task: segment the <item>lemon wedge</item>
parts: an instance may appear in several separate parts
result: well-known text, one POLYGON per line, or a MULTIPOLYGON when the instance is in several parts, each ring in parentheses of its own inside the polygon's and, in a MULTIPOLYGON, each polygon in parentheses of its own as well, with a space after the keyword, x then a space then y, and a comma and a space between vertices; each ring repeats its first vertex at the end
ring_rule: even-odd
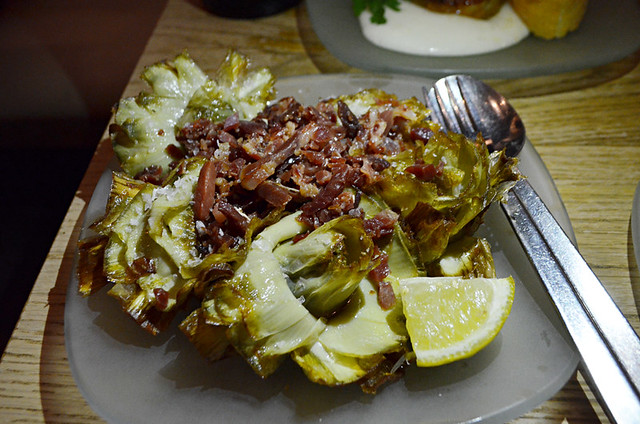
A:
POLYGON ((514 297, 515 285, 512 277, 502 278, 476 278, 466 279, 459 277, 417 277, 400 280, 400 286, 404 313, 406 317, 406 325, 416 357, 417 366, 425 367, 441 365, 472 356, 483 348, 495 338, 505 322, 510 312, 514 297))

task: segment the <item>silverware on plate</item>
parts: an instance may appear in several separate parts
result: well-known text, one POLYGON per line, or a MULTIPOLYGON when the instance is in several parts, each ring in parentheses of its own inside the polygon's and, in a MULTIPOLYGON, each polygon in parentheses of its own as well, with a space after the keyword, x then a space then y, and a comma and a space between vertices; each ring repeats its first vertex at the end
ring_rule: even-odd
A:
MULTIPOLYGON (((585 376, 608 416, 616 423, 636 423, 640 421, 640 339, 596 276, 530 184, 526 179, 518 181, 508 194, 502 207, 529 258, 536 269, 581 356, 585 376)), ((503 96, 481 81, 466 75, 453 75, 438 80, 429 91, 424 89, 426 103, 432 112, 432 118, 447 130, 474 137, 479 133, 483 135, 490 150, 505 148, 508 155, 517 156, 526 141, 524 126, 516 112, 503 96)))

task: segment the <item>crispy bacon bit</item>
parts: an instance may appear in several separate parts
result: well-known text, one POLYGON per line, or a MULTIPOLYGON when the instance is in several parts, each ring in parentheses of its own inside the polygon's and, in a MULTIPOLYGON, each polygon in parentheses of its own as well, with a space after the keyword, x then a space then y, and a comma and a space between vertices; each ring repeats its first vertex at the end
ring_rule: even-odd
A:
POLYGON ((396 302, 396 298, 393 289, 392 285, 387 281, 383 281, 378 284, 378 302, 380 306, 383 310, 389 310, 394 306, 396 302))
POLYGON ((210 266, 204 270, 200 276, 200 279, 203 281, 209 282, 224 278, 230 278, 234 275, 234 271, 230 264, 226 263, 218 263, 210 266))
POLYGON ((441 176, 444 168, 444 163, 440 162, 437 167, 432 164, 417 163, 406 168, 405 171, 410 173, 416 176, 419 180, 427 182, 434 180, 436 177, 441 176))
POLYGON ((196 220, 204 221, 207 219, 215 201, 215 193, 216 179, 218 171, 218 166, 216 162, 211 161, 207 161, 200 171, 198 182, 194 195, 194 205, 193 207, 196 220))
POLYGON ((226 221, 229 227, 234 230, 235 234, 240 235, 244 235, 248 227, 249 221, 247 217, 243 215, 232 205, 225 201, 220 201, 217 205, 218 209, 227 219, 226 221))
POLYGON ((165 290, 162 288, 154 288, 153 291, 154 296, 156 300, 156 309, 163 310, 167 309, 169 298, 169 293, 165 290))
POLYGON ((218 224, 223 224, 227 219, 226 217, 219 208, 219 204, 216 204, 212 209, 212 213, 213 217, 218 224))
POLYGON ((343 125, 347 131, 346 135, 350 138, 355 138, 360 130, 361 126, 357 118, 349 108, 343 101, 339 100, 338 103, 338 114, 343 125))
POLYGON ((379 262, 378 266, 377 266, 369 272, 368 276, 373 282, 378 283, 382 282, 389 274, 390 272, 388 264, 388 255, 382 251, 378 251, 377 255, 377 259, 379 262))
POLYGON ((419 128, 415 128, 410 131, 410 136, 412 140, 417 141, 415 140, 420 140, 426 142, 428 142, 429 139, 433 134, 432 130, 428 128, 424 127, 417 127, 419 128))
POLYGON ((135 178, 144 182, 156 185, 161 185, 163 182, 162 172, 163 173, 162 167, 154 165, 152 165, 139 172, 135 177, 135 178))
POLYGON ((156 272, 155 262, 151 259, 144 257, 139 257, 133 261, 130 267, 130 271, 137 277, 141 277, 142 276, 151 274, 156 272))
POLYGON ((166 153, 172 158, 176 160, 180 160, 184 158, 185 156, 184 152, 177 146, 173 144, 169 144, 165 149, 166 153))
POLYGON ((241 185, 248 190, 254 190, 259 184, 263 182, 273 174, 277 166, 281 164, 287 159, 294 154, 297 144, 297 140, 292 137, 289 141, 282 145, 280 149, 272 154, 261 158, 259 160, 248 165, 242 170, 240 175, 241 181, 241 185))
POLYGON ((256 192, 260 197, 264 199, 270 204, 275 207, 280 208, 284 208, 292 199, 292 197, 288 190, 282 186, 272 181, 269 180, 262 183, 256 188, 256 192))
POLYGON ((405 373, 407 362, 402 352, 393 352, 385 354, 384 360, 370 371, 367 375, 360 380, 359 384, 364 393, 371 394, 376 394, 378 388, 379 388, 386 384, 400 379, 405 373))
POLYGON ((327 184, 331 179, 332 175, 332 173, 325 169, 323 169, 315 173, 315 179, 318 184, 323 185, 327 184))
POLYGON ((307 203, 302 206, 302 214, 300 218, 302 221, 317 227, 331 219, 327 214, 327 209, 333 202, 343 191, 353 177, 353 169, 346 165, 337 165, 330 181, 321 189, 317 196, 307 203), (325 212, 324 217, 319 219, 317 216, 318 212, 325 212))
POLYGON ((386 160, 384 158, 372 155, 367 155, 366 159, 370 162, 372 169, 373 169, 377 172, 381 172, 386 169, 390 166, 390 163, 386 160))
POLYGON ((270 127, 281 126, 290 121, 298 124, 302 120, 303 106, 292 97, 286 97, 275 103, 267 107, 263 112, 258 115, 259 118, 266 119, 268 122, 270 127))
POLYGON ((238 128, 240 124, 239 115, 236 113, 228 117, 224 122, 223 127, 224 131, 229 132, 238 128))
POLYGON ((377 240, 390 235, 393 233, 395 224, 398 221, 399 215, 388 209, 379 213, 372 218, 364 221, 364 228, 367 233, 372 239, 377 240))
POLYGON ((292 241, 294 244, 306 238, 310 233, 311 232, 306 232, 296 235, 292 240, 292 241))
POLYGON ((250 138, 254 138, 258 139, 263 138, 268 136, 267 127, 263 121, 247 121, 241 120, 243 121, 239 121, 236 133, 238 137, 242 137, 246 139, 250 138))

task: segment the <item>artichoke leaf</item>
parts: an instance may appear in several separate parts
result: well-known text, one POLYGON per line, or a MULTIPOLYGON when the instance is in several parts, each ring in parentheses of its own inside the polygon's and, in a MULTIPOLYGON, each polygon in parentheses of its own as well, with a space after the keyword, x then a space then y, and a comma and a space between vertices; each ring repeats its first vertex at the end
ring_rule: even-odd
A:
POLYGON ((257 115, 275 95, 275 78, 267 67, 254 68, 248 59, 234 51, 230 50, 221 66, 217 70, 214 80, 223 99, 227 101, 238 112, 241 119, 251 119, 257 115))
POLYGON ((292 292, 312 314, 318 317, 331 315, 342 306, 374 265, 374 246, 371 238, 367 236, 361 219, 344 215, 327 222, 296 243, 290 241, 279 246, 273 252, 290 282, 292 292))
POLYGON ((144 199, 152 195, 154 187, 149 184, 143 187, 121 212, 111 226, 109 234, 109 242, 106 247, 105 258, 105 272, 109 280, 115 283, 121 282, 126 283, 131 282, 126 269, 133 265, 134 261, 142 257, 147 257, 144 252, 151 241, 146 231, 146 222, 149 212, 149 206, 144 199))
POLYGON ((441 257, 436 261, 430 264, 427 271, 430 276, 461 276, 465 278, 496 278, 496 273, 490 246, 487 240, 482 238, 466 237, 449 245, 441 257))
POLYGON ((213 78, 208 80, 194 93, 178 123, 178 127, 182 127, 188 123, 201 119, 206 119, 216 122, 221 122, 236 112, 241 120, 249 120, 255 117, 275 96, 274 84, 276 79, 266 67, 253 68, 248 58, 230 49, 213 78))
POLYGON ((194 212, 191 204, 198 179, 200 170, 205 162, 204 158, 192 158, 184 161, 181 167, 182 173, 168 176, 162 187, 158 187, 146 198, 147 204, 150 208, 148 219, 148 234, 155 242, 163 248, 178 268, 182 276, 187 278, 195 276, 187 271, 201 260, 195 247, 196 241, 194 212))
POLYGON ((105 235, 109 233, 111 226, 118 218, 124 209, 130 202, 147 183, 131 178, 127 174, 120 172, 112 172, 112 181, 105 211, 103 217, 91 224, 90 228, 100 234, 105 235))
POLYGON ((440 212, 427 203, 418 203, 404 221, 402 226, 409 248, 415 255, 419 263, 423 266, 435 260, 442 255, 446 248, 452 235, 453 229, 455 225, 455 218, 447 214, 440 212))
POLYGON ((179 328, 187 337, 203 357, 210 361, 215 361, 227 356, 231 355, 232 351, 230 343, 227 338, 226 334, 227 328, 226 326, 215 325, 207 321, 205 311, 201 308, 194 311, 180 323, 179 328))
POLYGON ((399 279, 419 276, 421 272, 416 264, 416 260, 409 250, 410 242, 405 232, 401 228, 400 224, 396 223, 393 235, 390 243, 385 246, 383 250, 388 255, 388 264, 390 275, 399 279))
POLYGON ((422 124, 428 117, 430 113, 428 108, 416 98, 412 97, 405 99, 400 99, 394 94, 386 92, 380 89, 371 88, 358 91, 356 94, 342 95, 335 99, 329 101, 337 105, 337 100, 343 101, 356 116, 361 116, 372 110, 391 109, 392 113, 392 117, 401 116, 408 122, 415 124, 422 124))
POLYGON ((292 358, 301 368, 309 380, 316 383, 331 386, 339 386, 355 382, 364 377, 380 363, 384 360, 384 355, 377 355, 365 357, 358 357, 343 355, 339 353, 328 350, 319 340, 311 345, 300 348, 292 353, 292 358))
POLYGON ((108 282, 104 273, 104 254, 108 241, 108 237, 104 236, 98 236, 87 239, 78 242, 78 263, 77 267, 78 287, 79 294, 86 297, 96 292, 101 288, 105 286, 108 282))
POLYGON ((517 167, 518 159, 507 156, 505 150, 492 152, 489 158, 489 184, 490 188, 485 202, 487 206, 490 202, 500 201, 506 194, 516 183, 520 179, 524 178, 517 167))
POLYGON ((382 309, 378 302, 376 288, 366 277, 360 283, 357 290, 353 293, 347 305, 334 317, 327 322, 326 328, 319 337, 319 341, 331 352, 335 352, 347 356, 364 358, 370 356, 403 349, 407 338, 401 304, 399 302, 392 308, 388 310, 382 309))

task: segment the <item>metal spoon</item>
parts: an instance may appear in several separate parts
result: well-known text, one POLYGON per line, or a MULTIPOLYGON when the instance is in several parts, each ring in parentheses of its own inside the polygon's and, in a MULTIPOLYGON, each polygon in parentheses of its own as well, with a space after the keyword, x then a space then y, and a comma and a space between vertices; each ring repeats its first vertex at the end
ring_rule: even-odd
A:
MULTIPOLYGON (((502 206, 515 232, 542 280, 582 358, 582 368, 590 385, 610 419, 619 423, 640 422, 640 339, 598 279, 527 180, 521 180, 511 190, 502 206)), ((526 140, 524 126, 516 111, 505 98, 483 82, 467 75, 454 75, 439 79, 429 91, 424 93, 427 106, 432 110, 432 119, 442 125, 445 130, 461 133, 473 139, 481 132, 490 151, 504 149, 512 157, 520 153, 526 140)))
POLYGON ((464 75, 455 75, 439 79, 429 91, 425 93, 426 102, 432 113, 432 119, 440 123, 449 131, 465 134, 468 138, 475 138, 478 133, 482 134, 490 151, 499 150, 506 148, 506 154, 511 157, 517 156, 523 148, 525 141, 525 128, 518 114, 505 98, 488 85, 472 77, 464 75))

